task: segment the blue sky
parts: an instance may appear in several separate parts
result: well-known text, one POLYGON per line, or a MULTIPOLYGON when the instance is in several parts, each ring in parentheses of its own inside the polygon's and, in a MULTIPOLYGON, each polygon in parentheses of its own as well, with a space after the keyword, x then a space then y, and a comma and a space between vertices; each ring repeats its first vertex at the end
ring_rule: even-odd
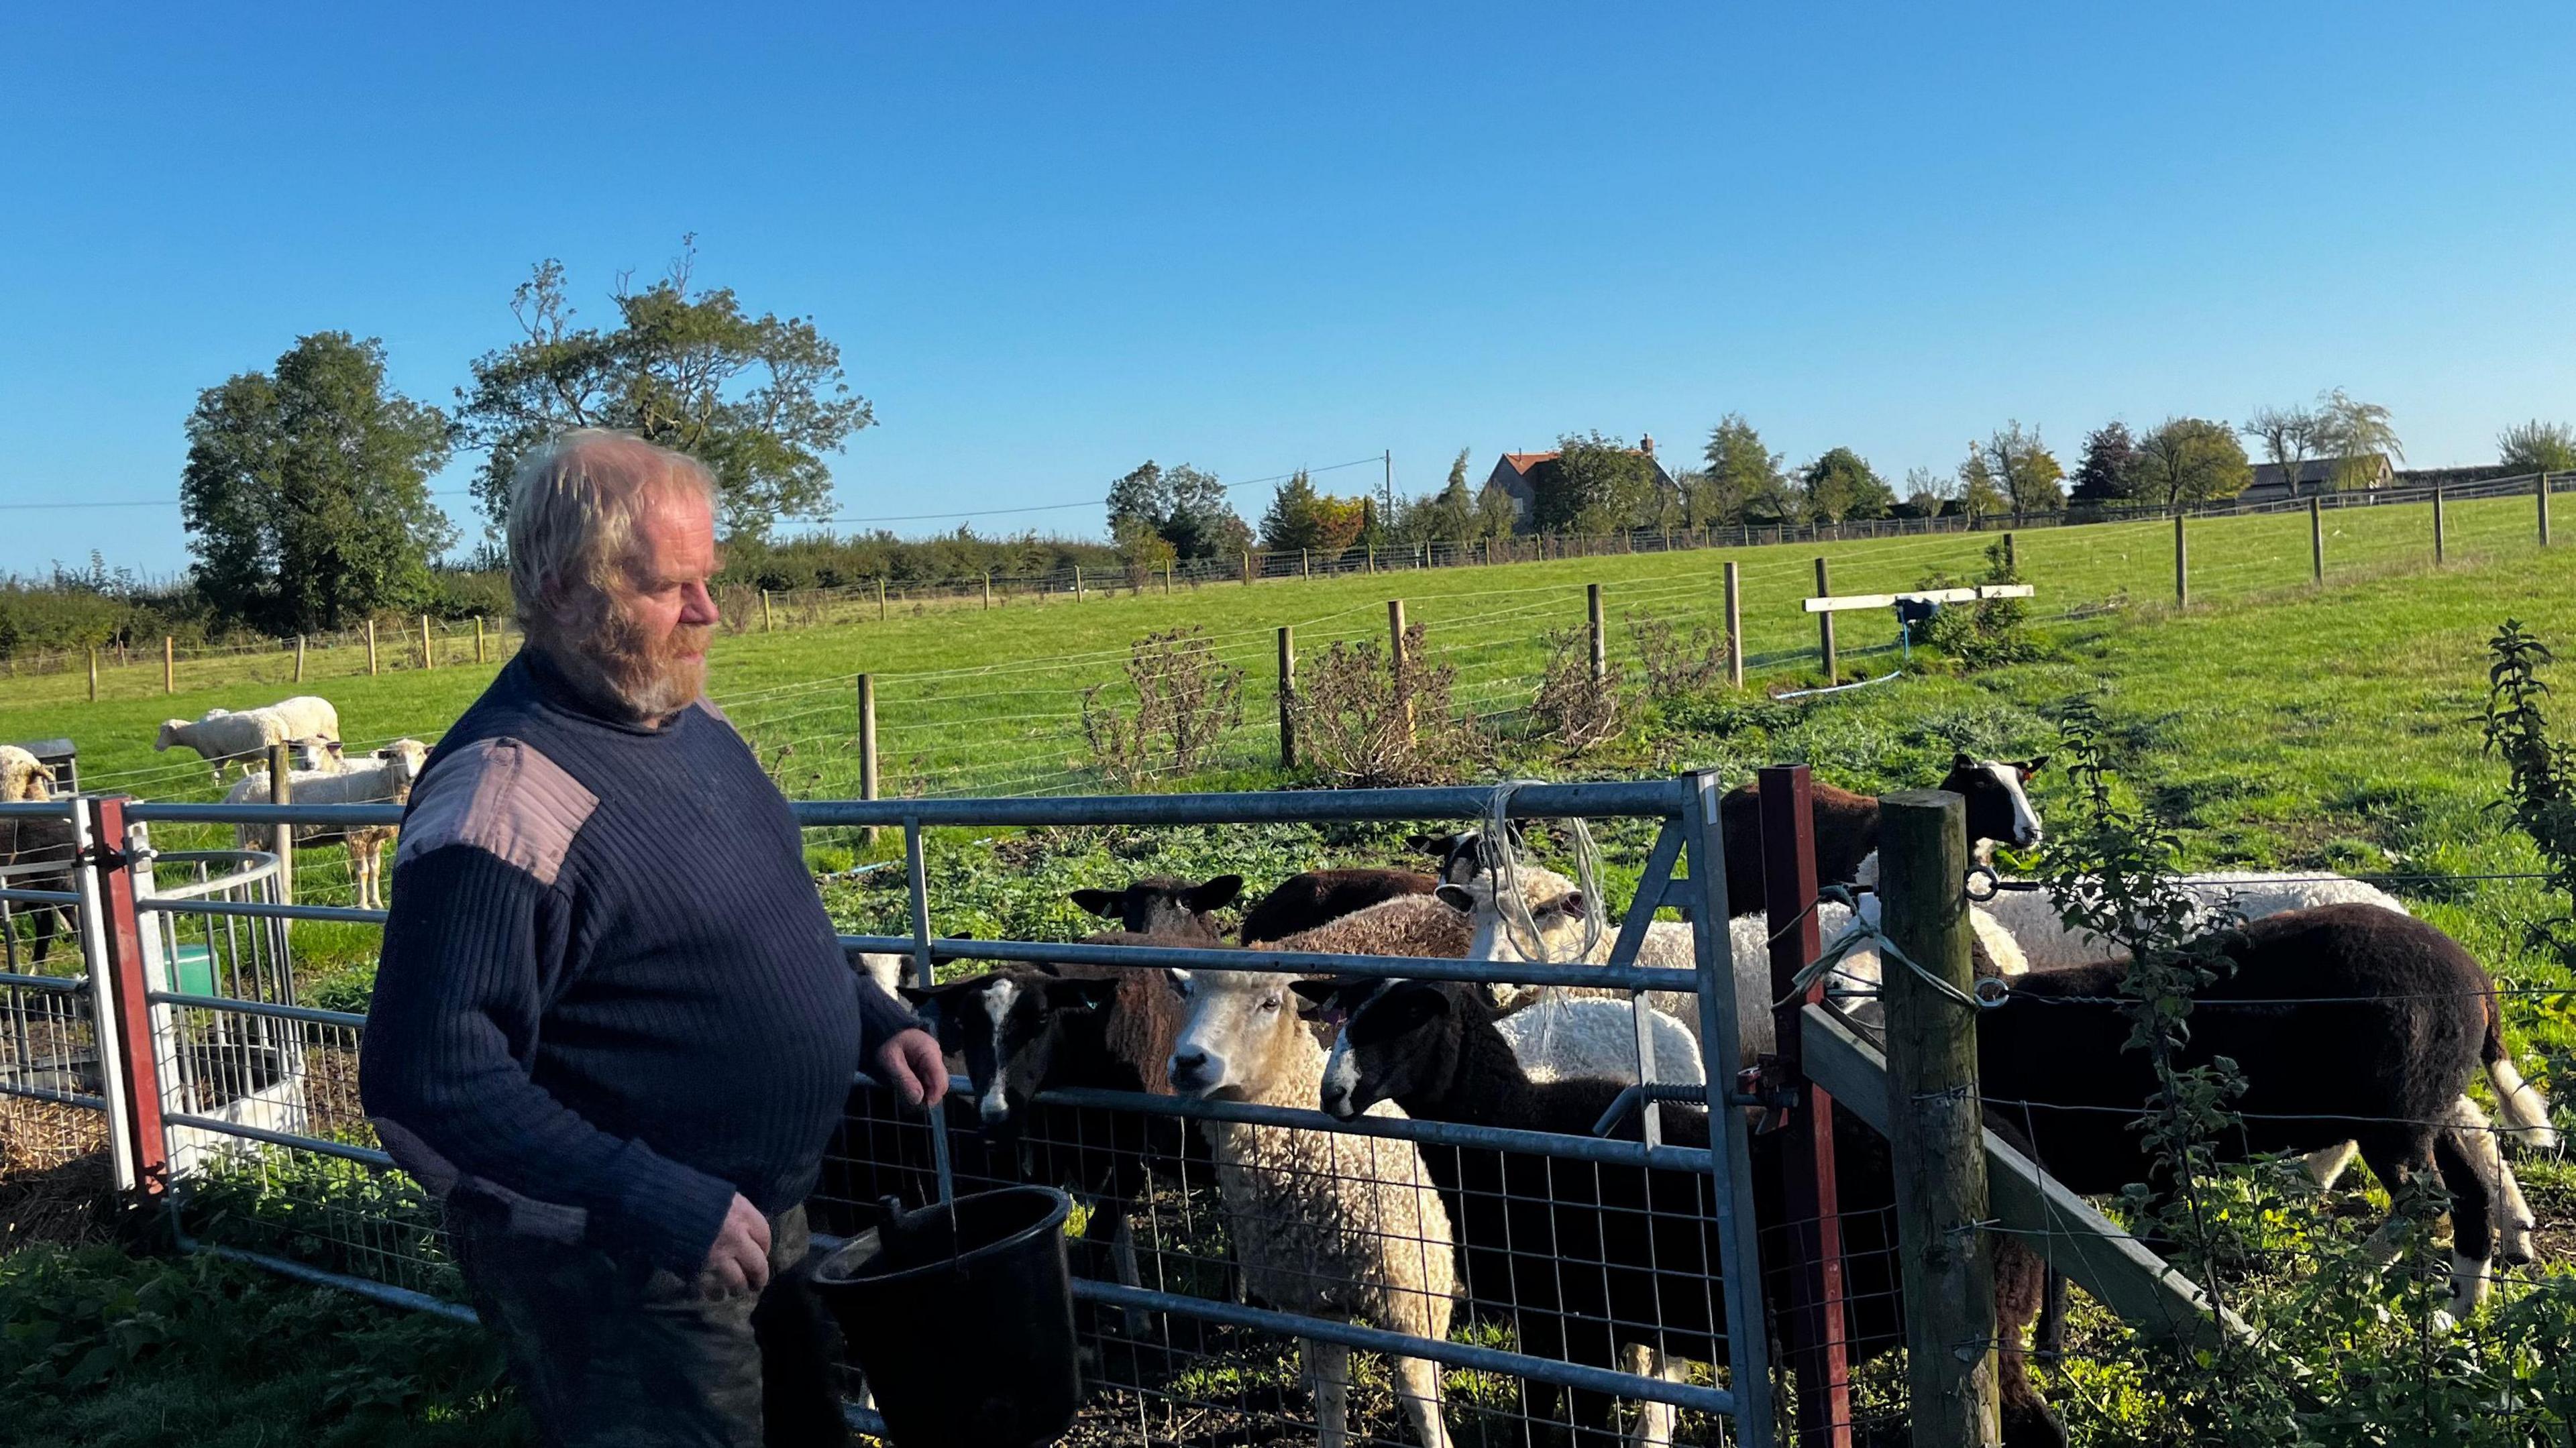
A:
MULTIPOLYGON (((171 8, 18 7, 0 23, 1 504, 173 499, 194 394, 324 328, 383 338, 399 389, 445 406, 473 356, 510 339, 509 292, 540 257, 561 257, 590 318, 622 268, 652 275, 696 232, 703 280, 734 287, 749 306, 814 316, 880 417, 834 461, 842 517, 1092 499, 1137 460, 1190 461, 1236 480, 1393 451, 1401 491, 1435 487, 1458 447, 1491 455, 1593 427, 1693 455, 1722 413, 1740 410, 1794 461, 1849 444, 1889 475, 1955 464, 1969 438, 2017 417, 2067 455, 2106 418, 2227 417, 2338 385, 2390 407, 2416 464, 2483 461, 2500 427, 2533 416, 2576 420, 2576 119, 2563 84, 2576 16, 2567 6, 1061 6, 627 7, 171 8)), ((0 510, 0 572, 87 556, 167 573, 188 557, 172 506, 0 510)), ((1097 531, 1092 508, 980 521, 1097 531)))

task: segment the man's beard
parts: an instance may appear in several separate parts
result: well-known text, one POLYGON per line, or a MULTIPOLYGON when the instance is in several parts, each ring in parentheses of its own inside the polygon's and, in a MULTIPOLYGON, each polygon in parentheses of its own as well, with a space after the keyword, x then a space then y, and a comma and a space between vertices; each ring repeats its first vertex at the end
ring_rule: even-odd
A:
POLYGON ((569 631, 562 641, 562 662, 582 674, 605 699, 640 720, 656 720, 676 713, 702 697, 705 679, 704 653, 713 630, 709 625, 682 625, 655 645, 621 601, 603 599, 596 620, 585 629, 569 631))

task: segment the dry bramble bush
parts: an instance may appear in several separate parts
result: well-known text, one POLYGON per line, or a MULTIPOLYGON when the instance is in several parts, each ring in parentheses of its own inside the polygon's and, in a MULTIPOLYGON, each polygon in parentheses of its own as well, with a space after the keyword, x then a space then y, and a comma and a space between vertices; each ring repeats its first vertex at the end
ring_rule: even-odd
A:
POLYGON ((1151 633, 1134 642, 1124 671, 1137 699, 1134 708, 1124 710, 1104 697, 1111 685, 1093 685, 1083 692, 1082 729, 1094 761, 1105 775, 1131 791, 1157 775, 1188 775, 1209 764, 1226 730, 1241 725, 1244 671, 1221 663, 1202 627, 1151 633))
POLYGON ((1453 782, 1482 750, 1486 738, 1473 719, 1458 716, 1452 698, 1456 675, 1454 665, 1425 665, 1424 628, 1417 623, 1405 630, 1403 669, 1390 669, 1387 653, 1374 642, 1334 643, 1291 692, 1291 716, 1303 761, 1338 784, 1365 788, 1453 782))

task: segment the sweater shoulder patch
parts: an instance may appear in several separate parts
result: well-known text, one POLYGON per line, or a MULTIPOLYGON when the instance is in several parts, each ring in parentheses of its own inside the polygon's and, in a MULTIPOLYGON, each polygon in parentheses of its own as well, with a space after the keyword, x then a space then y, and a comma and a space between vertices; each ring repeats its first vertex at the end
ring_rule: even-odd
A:
POLYGON ((453 844, 472 845, 528 873, 542 886, 554 885, 575 838, 598 805, 598 797, 533 746, 514 738, 488 738, 466 745, 429 774, 415 791, 400 837, 395 863, 453 844))

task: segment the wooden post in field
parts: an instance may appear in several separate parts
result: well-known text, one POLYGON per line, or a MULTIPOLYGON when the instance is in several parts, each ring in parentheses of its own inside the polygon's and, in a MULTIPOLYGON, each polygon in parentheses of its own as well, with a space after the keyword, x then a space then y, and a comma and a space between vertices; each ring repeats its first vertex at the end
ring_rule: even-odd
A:
POLYGON ((435 658, 430 619, 426 613, 420 616, 421 634, 421 658, 424 671, 435 668, 435 658))
POLYGON ((993 605, 992 580, 991 570, 984 570, 982 581, 982 605, 984 611, 990 611, 993 605))
MULTIPOLYGON (((1827 687, 1839 684, 1834 614, 1829 611, 1819 614, 1820 640, 1820 659, 1827 687)), ((1819 556, 1814 560, 1817 597, 1830 597, 1828 559, 1819 556)))
POLYGON ((2444 488, 2439 484, 2435 484, 2432 495, 2433 552, 2436 565, 2444 564, 2446 549, 2445 506, 2444 488))
POLYGON ((1294 716, 1295 660, 1293 627, 1284 625, 1277 628, 1277 663, 1280 765, 1284 769, 1295 769, 1297 762, 1294 716))
POLYGON ((1310 551, 1302 546, 1299 551, 1300 555, 1300 568, 1301 578, 1311 581, 1312 576, 1311 559, 1310 551))
POLYGON ((2313 496, 2309 499, 2309 519, 2311 527, 2312 581, 2322 585, 2324 573, 2324 540, 2321 499, 2313 496))
MULTIPOLYGON (((88 649, 88 700, 93 703, 97 701, 98 693, 98 660, 96 647, 88 649)), ((297 677, 300 682, 301 651, 299 642, 299 671, 297 677)))
POLYGON ((770 590, 763 588, 760 592, 762 627, 764 633, 774 631, 774 617, 770 590))
POLYGON ((2550 487, 2548 473, 2544 468, 2536 479, 2536 491, 2538 538, 2539 545, 2546 548, 2550 542, 2550 487))
POLYGON ((1162 570, 1162 591, 1167 598, 1172 593, 1173 575, 1173 566, 1167 563, 1162 570))
POLYGON ((2006 571, 2016 578, 2018 577, 2017 553, 2014 532, 2008 531, 2002 535, 2002 544, 2006 571))
POLYGON ((1371 575, 1377 572, 1375 549, 1374 543, 1370 543, 1365 546, 1366 565, 1364 570, 1371 575))
MULTIPOLYGON (((861 799, 874 801, 878 796, 879 783, 876 698, 873 673, 860 673, 857 682, 861 763, 861 799)), ((863 830, 863 840, 870 846, 877 841, 877 829, 871 825, 863 830)))
POLYGON ((175 693, 175 643, 172 636, 165 635, 164 644, 165 684, 165 694, 175 693))
POLYGON ((369 676, 376 676, 379 671, 375 620, 371 617, 365 623, 365 641, 369 676))
POLYGON ((1740 570, 1737 561, 1729 560, 1724 563, 1724 610, 1729 677, 1732 687, 1740 688, 1744 685, 1745 656, 1741 628, 1740 570))
MULTIPOLYGON (((284 741, 268 745, 269 802, 276 805, 292 804, 292 746, 284 741)), ((274 830, 273 848, 278 864, 278 903, 293 903, 293 879, 294 827, 283 823, 274 830)), ((287 929, 288 922, 281 920, 278 924, 281 930, 287 929)))
MULTIPOLYGON (((882 576, 875 581, 878 621, 882 623, 886 621, 888 616, 887 587, 886 581, 882 576)), ((1077 580, 1080 572, 1077 567, 1077 580)))
POLYGON ((1242 551, 1242 582, 1249 587, 1254 581, 1254 573, 1253 554, 1249 549, 1242 551))
POLYGON ((2187 607, 2189 603, 2187 545, 2184 516, 2178 511, 2174 519, 2174 544, 2175 594, 2178 607, 2187 607))
POLYGON ((1606 633, 1602 587, 1597 583, 1587 584, 1587 610, 1589 641, 1589 661, 1590 677, 1597 684, 1604 680, 1607 674, 1606 633))
POLYGON ((1415 721, 1412 701, 1409 690, 1407 644, 1407 629, 1404 602, 1400 599, 1387 601, 1390 642, 1390 673, 1391 683, 1399 702, 1403 729, 1408 742, 1413 738, 1415 721))
POLYGON ((475 664, 480 665, 487 661, 486 644, 486 621, 484 616, 478 614, 475 618, 475 664))
MULTIPOLYGON (((1993 1237, 1980 1225, 1991 1219, 1978 1085, 1975 1011, 1909 970, 1891 966, 1882 973, 1887 1025, 1887 1083, 1906 1324, 1912 1440, 1919 1448, 1981 1448, 2000 1439, 1993 1286, 1993 1237)), ((1961 796, 1919 789, 1881 797, 1881 895, 1886 933, 1903 955, 1962 995, 1974 988, 1964 876, 1969 863, 1961 796)))

